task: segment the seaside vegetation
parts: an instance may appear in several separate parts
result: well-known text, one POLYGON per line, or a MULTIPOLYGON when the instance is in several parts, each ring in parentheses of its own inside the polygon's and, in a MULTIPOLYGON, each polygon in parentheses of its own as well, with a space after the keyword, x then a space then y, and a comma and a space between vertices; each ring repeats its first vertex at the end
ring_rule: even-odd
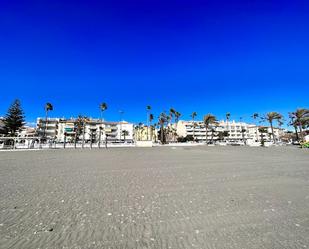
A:
MULTIPOLYGON (((193 135, 185 137, 177 137, 177 124, 182 114, 173 108, 170 108, 168 113, 162 112, 159 114, 157 122, 153 123, 155 117, 153 113, 150 113, 152 109, 151 105, 146 105, 146 112, 147 116, 146 123, 146 130, 145 128, 147 140, 153 140, 154 129, 158 129, 158 140, 163 144, 171 142, 182 142, 195 141, 195 133, 197 112, 193 111, 190 115, 192 122, 193 135)), ((0 133, 3 136, 17 136, 17 132, 25 125, 25 119, 24 112, 21 106, 20 100, 16 99, 9 108, 6 115, 2 120, 3 124, 0 128, 0 133)), ((268 123, 271 131, 268 135, 272 137, 272 140, 276 143, 278 138, 275 136, 274 127, 276 124, 280 127, 283 123, 283 116, 281 113, 273 111, 274 112, 269 112, 264 115, 257 113, 253 113, 251 117, 259 127, 259 131, 261 134, 260 142, 263 146, 265 142, 265 138, 268 131, 264 124, 268 123), (264 125, 258 125, 258 120, 264 125)), ((293 133, 290 132, 290 137, 294 137, 294 140, 304 143, 304 137, 309 127, 309 109, 304 108, 301 108, 289 113, 289 120, 288 125, 293 127, 295 132, 293 133)), ((203 121, 207 134, 211 131, 211 142, 212 144, 214 135, 218 136, 219 142, 230 136, 228 130, 215 132, 214 127, 218 126, 217 117, 210 113, 203 116, 203 121)), ((84 146, 85 140, 85 125, 90 119, 85 116, 79 115, 76 120, 74 128, 75 134, 72 139, 75 148, 81 134, 82 136, 82 143, 84 146)), ((53 103, 47 102, 44 107, 45 113, 45 124, 42 133, 36 135, 41 136, 42 140, 46 139, 46 129, 49 112, 54 110, 53 103)), ((103 102, 99 104, 100 116, 101 123, 103 123, 103 114, 108 108, 107 103, 103 102)), ((225 116, 228 125, 231 118, 231 115, 228 111, 225 116)), ((100 127, 98 147, 100 147, 101 139, 101 134, 104 127, 100 127)), ((125 139, 128 135, 128 131, 123 130, 121 136, 125 139)), ((246 130, 242 128, 243 140, 245 141, 245 134, 246 130)), ((144 126, 141 122, 140 125, 135 127, 137 129, 144 126)), ((210 137, 206 136, 206 145, 210 137)), ((94 134, 90 134, 91 139, 94 134)), ((93 139, 90 140, 92 146, 93 139)), ((306 143, 304 147, 308 147, 306 143)))
POLYGON ((4 128, 3 128, 5 135, 14 137, 19 129, 21 129, 25 124, 25 118, 24 113, 22 109, 21 104, 19 99, 15 99, 9 108, 4 118, 4 128))

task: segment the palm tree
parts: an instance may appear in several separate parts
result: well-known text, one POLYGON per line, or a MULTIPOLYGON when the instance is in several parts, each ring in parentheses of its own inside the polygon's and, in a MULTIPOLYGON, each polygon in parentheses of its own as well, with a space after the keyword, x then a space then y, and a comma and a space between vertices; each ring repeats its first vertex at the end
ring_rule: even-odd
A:
POLYGON ((213 141, 215 130, 214 128, 211 128, 211 142, 213 145, 213 141))
POLYGON ((258 113, 254 113, 252 116, 252 117, 255 121, 259 116, 259 114, 258 113))
POLYGON ((103 112, 107 110, 108 108, 107 104, 104 102, 102 102, 99 106, 99 108, 101 112, 101 122, 103 118, 103 112))
MULTIPOLYGON (((294 127, 297 127, 298 125, 299 130, 299 134, 302 142, 304 138, 303 133, 303 126, 304 128, 307 127, 309 124, 309 109, 300 108, 302 109, 297 109, 296 111, 291 113, 290 116, 292 118, 294 127)), ((297 132, 297 129, 296 130, 297 132)))
POLYGON ((177 111, 175 113, 175 120, 176 126, 178 122, 181 115, 181 113, 177 111))
POLYGON ((211 124, 215 123, 217 121, 215 116, 211 114, 208 114, 204 116, 203 120, 205 125, 206 131, 206 145, 208 141, 208 129, 210 125, 211 124))
POLYGON ((99 139, 98 146, 100 149, 101 141, 101 136, 103 128, 102 126, 103 120, 103 113, 106 109, 107 110, 108 107, 106 103, 104 102, 99 105, 99 106, 101 113, 101 118, 100 122, 101 122, 99 129, 99 139))
POLYGON ((67 134, 68 133, 64 132, 64 141, 63 148, 66 148, 66 144, 67 134))
POLYGON ((195 141, 195 117, 197 116, 197 112, 192 112, 192 114, 190 115, 193 121, 193 138, 195 141))
POLYGON ((264 138, 264 134, 267 133, 267 128, 265 127, 259 127, 259 129, 258 129, 261 134, 261 146, 264 147, 265 142, 264 138))
POLYGON ((274 143, 276 142, 276 140, 273 127, 273 123, 275 120, 280 123, 282 119, 283 118, 281 114, 277 112, 270 112, 268 113, 267 113, 265 117, 263 119, 269 122, 269 123, 271 127, 272 134, 274 143))
POLYGON ((174 108, 170 108, 169 117, 170 115, 170 121, 172 124, 173 116, 174 116, 176 112, 174 108))
POLYGON ((130 135, 128 134, 130 133, 126 130, 122 130, 122 134, 124 137, 124 143, 126 140, 126 136, 130 135))
POLYGON ((226 120, 227 126, 226 127, 228 132, 229 130, 229 122, 231 114, 228 112, 226 114, 226 120))
POLYGON ((153 135, 153 131, 152 122, 154 118, 154 115, 153 114, 149 114, 149 118, 150 128, 150 140, 152 140, 153 135))
POLYGON ((146 119, 147 123, 147 131, 146 129, 147 135, 147 141, 149 138, 148 133, 150 118, 150 114, 149 113, 151 109, 151 107, 149 104, 147 107, 146 105, 147 117, 147 121, 146 119))
POLYGON ((48 112, 53 110, 53 105, 51 103, 47 102, 45 105, 44 109, 45 109, 46 116, 45 117, 45 124, 43 136, 44 138, 45 136, 47 126, 48 112))
POLYGON ((227 114, 226 112, 226 117, 227 123, 230 119, 231 114, 229 112, 227 114))
POLYGON ((292 125, 295 131, 296 139, 298 142, 299 140, 298 128, 297 130, 298 125, 296 121, 295 122, 295 118, 292 113, 289 113, 289 117, 291 120, 289 124, 290 125, 292 125))
POLYGON ((75 123, 74 127, 75 125, 74 129, 75 127, 74 143, 74 148, 76 149, 77 140, 82 132, 83 128, 83 118, 80 114, 76 120, 75 119, 75 123))
POLYGON ((165 136, 164 132, 165 134, 164 127, 165 123, 169 122, 167 121, 169 120, 167 115, 163 112, 162 112, 159 117, 159 121, 158 119, 160 126, 160 140, 163 145, 165 142, 165 136))

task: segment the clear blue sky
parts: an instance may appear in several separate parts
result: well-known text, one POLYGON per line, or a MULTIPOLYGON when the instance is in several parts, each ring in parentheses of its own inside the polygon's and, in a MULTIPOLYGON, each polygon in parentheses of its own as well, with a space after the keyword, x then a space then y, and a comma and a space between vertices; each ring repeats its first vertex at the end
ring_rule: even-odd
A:
POLYGON ((44 116, 44 103, 51 102, 54 106, 54 111, 49 114, 53 117, 68 117, 82 114, 94 117, 99 117, 99 102, 107 102, 109 107, 105 115, 106 120, 119 120, 118 110, 125 110, 124 119, 135 122, 145 121, 145 105, 151 105, 155 115, 172 107, 183 114, 182 118, 188 119, 191 112, 196 111, 199 118, 210 112, 222 118, 230 111, 232 119, 238 120, 240 116, 249 121, 253 112, 264 113, 270 111, 277 111, 285 114, 299 107, 309 107, 309 1, 273 1, 269 0, 243 1, 220 0, 206 1, 154 1, 150 0, 140 1, 30 1, 1 0, 0 13, 0 116, 4 115, 12 101, 17 97, 21 100, 27 119, 31 123, 38 116, 44 116))

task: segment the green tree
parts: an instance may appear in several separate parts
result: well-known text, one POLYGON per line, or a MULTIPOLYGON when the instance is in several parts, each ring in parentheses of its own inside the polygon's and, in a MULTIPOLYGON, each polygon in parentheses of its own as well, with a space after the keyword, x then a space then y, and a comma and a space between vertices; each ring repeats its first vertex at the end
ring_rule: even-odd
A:
POLYGON ((6 115, 3 122, 4 122, 4 128, 5 132, 11 136, 16 136, 16 132, 25 125, 25 118, 24 113, 22 109, 20 101, 17 98, 10 106, 6 115))
POLYGON ((99 131, 99 138, 98 147, 100 148, 101 143, 101 139, 103 127, 102 128, 103 120, 103 115, 104 111, 106 111, 108 107, 106 103, 104 102, 100 104, 99 108, 101 113, 101 117, 99 131))
POLYGON ((259 116, 259 114, 258 113, 254 113, 252 116, 252 117, 255 121, 259 116))
MULTIPOLYGON (((303 133, 303 128, 305 128, 309 126, 309 109, 300 108, 302 109, 298 109, 290 114, 290 118, 292 119, 292 125, 299 128, 299 133, 301 141, 303 141, 304 138, 303 133)), ((297 129, 296 130, 297 132, 297 129)))
POLYGON ((170 108, 169 114, 170 120, 171 124, 174 116, 175 116, 176 112, 174 108, 170 108))
POLYGON ((217 121, 215 116, 211 114, 207 114, 203 117, 204 125, 205 123, 206 133, 206 145, 208 142, 208 132, 209 126, 217 121))
POLYGON ((261 146, 264 147, 265 145, 265 138, 264 140, 265 135, 263 134, 266 134, 268 132, 267 127, 259 127, 259 130, 258 128, 260 135, 261 133, 261 146))
POLYGON ((159 122, 160 128, 160 140, 163 145, 166 142, 165 139, 166 138, 164 126, 168 121, 169 119, 167 115, 165 114, 167 113, 162 112, 159 117, 158 124, 159 122))
POLYGON ((177 111, 175 113, 175 123, 177 124, 181 115, 181 113, 177 111))
POLYGON ((229 122, 231 114, 229 113, 230 112, 226 113, 226 118, 227 122, 229 122))
POLYGON ((276 142, 276 137, 275 137, 273 125, 274 125, 274 121, 277 121, 280 125, 282 118, 283 118, 281 114, 277 112, 270 112, 268 113, 267 113, 265 117, 263 119, 269 122, 269 123, 271 127, 272 135, 274 143, 276 142))
POLYGON ((150 128, 150 140, 152 140, 153 136, 153 129, 152 122, 154 118, 154 115, 153 114, 149 114, 149 118, 150 128))
POLYGON ((74 128, 75 133, 74 138, 74 148, 76 148, 77 142, 77 141, 82 133, 83 131, 83 116, 79 115, 75 121, 74 128))
POLYGON ((45 111, 45 123, 43 135, 44 139, 46 135, 46 134, 48 115, 49 111, 52 111, 53 109, 53 105, 51 103, 47 102, 44 107, 45 111))
POLYGON ((130 135, 128 134, 130 133, 126 130, 122 130, 122 134, 124 138, 124 143, 126 140, 126 136, 130 135))

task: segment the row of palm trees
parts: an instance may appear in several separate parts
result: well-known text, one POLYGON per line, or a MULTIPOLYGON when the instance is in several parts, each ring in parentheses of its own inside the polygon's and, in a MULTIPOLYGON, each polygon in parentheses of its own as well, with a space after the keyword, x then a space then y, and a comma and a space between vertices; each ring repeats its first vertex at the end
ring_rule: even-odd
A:
MULTIPOLYGON (((175 108, 170 108, 169 113, 163 112, 158 116, 158 123, 156 123, 152 126, 152 122, 154 119, 154 115, 150 112, 152 108, 149 104, 146 107, 147 121, 146 119, 147 127, 147 140, 149 140, 149 127, 156 127, 157 125, 160 129, 160 138, 161 142, 165 141, 168 134, 167 133, 176 134, 171 125, 169 129, 165 129, 168 125, 173 123, 174 120, 177 130, 177 124, 182 114, 174 109, 175 108)), ((303 141, 303 129, 306 129, 309 125, 309 109, 301 108, 293 112, 289 113, 290 121, 289 125, 291 125, 294 127, 297 138, 303 141)), ((261 117, 258 113, 254 113, 251 117, 256 121, 259 119, 260 122, 268 122, 270 126, 271 130, 271 134, 274 142, 277 142, 274 132, 274 126, 276 122, 280 127, 283 123, 283 117, 281 113, 275 112, 270 112, 265 115, 261 117)), ((203 120, 206 130, 206 135, 209 130, 210 126, 217 123, 217 119, 215 115, 209 113, 203 116, 203 120)), ((45 106, 46 119, 43 136, 45 137, 48 115, 48 113, 54 109, 52 104, 48 102, 45 106)), ((102 101, 99 106, 101 117, 101 123, 103 123, 103 116, 104 112, 108 109, 108 104, 102 101)), ((197 112, 193 111, 190 116, 193 122, 193 137, 195 140, 195 128, 196 126, 195 119, 197 116, 197 112)), ((101 131, 104 127, 100 126, 99 139, 99 148, 101 141, 101 131)), ((228 124, 231 116, 229 112, 225 116, 228 124)), ((84 122, 87 118, 79 116, 79 119, 83 119, 84 122)), ((122 135, 126 136, 128 131, 124 131, 122 135)), ((206 144, 208 141, 208 137, 206 136, 206 144)))

